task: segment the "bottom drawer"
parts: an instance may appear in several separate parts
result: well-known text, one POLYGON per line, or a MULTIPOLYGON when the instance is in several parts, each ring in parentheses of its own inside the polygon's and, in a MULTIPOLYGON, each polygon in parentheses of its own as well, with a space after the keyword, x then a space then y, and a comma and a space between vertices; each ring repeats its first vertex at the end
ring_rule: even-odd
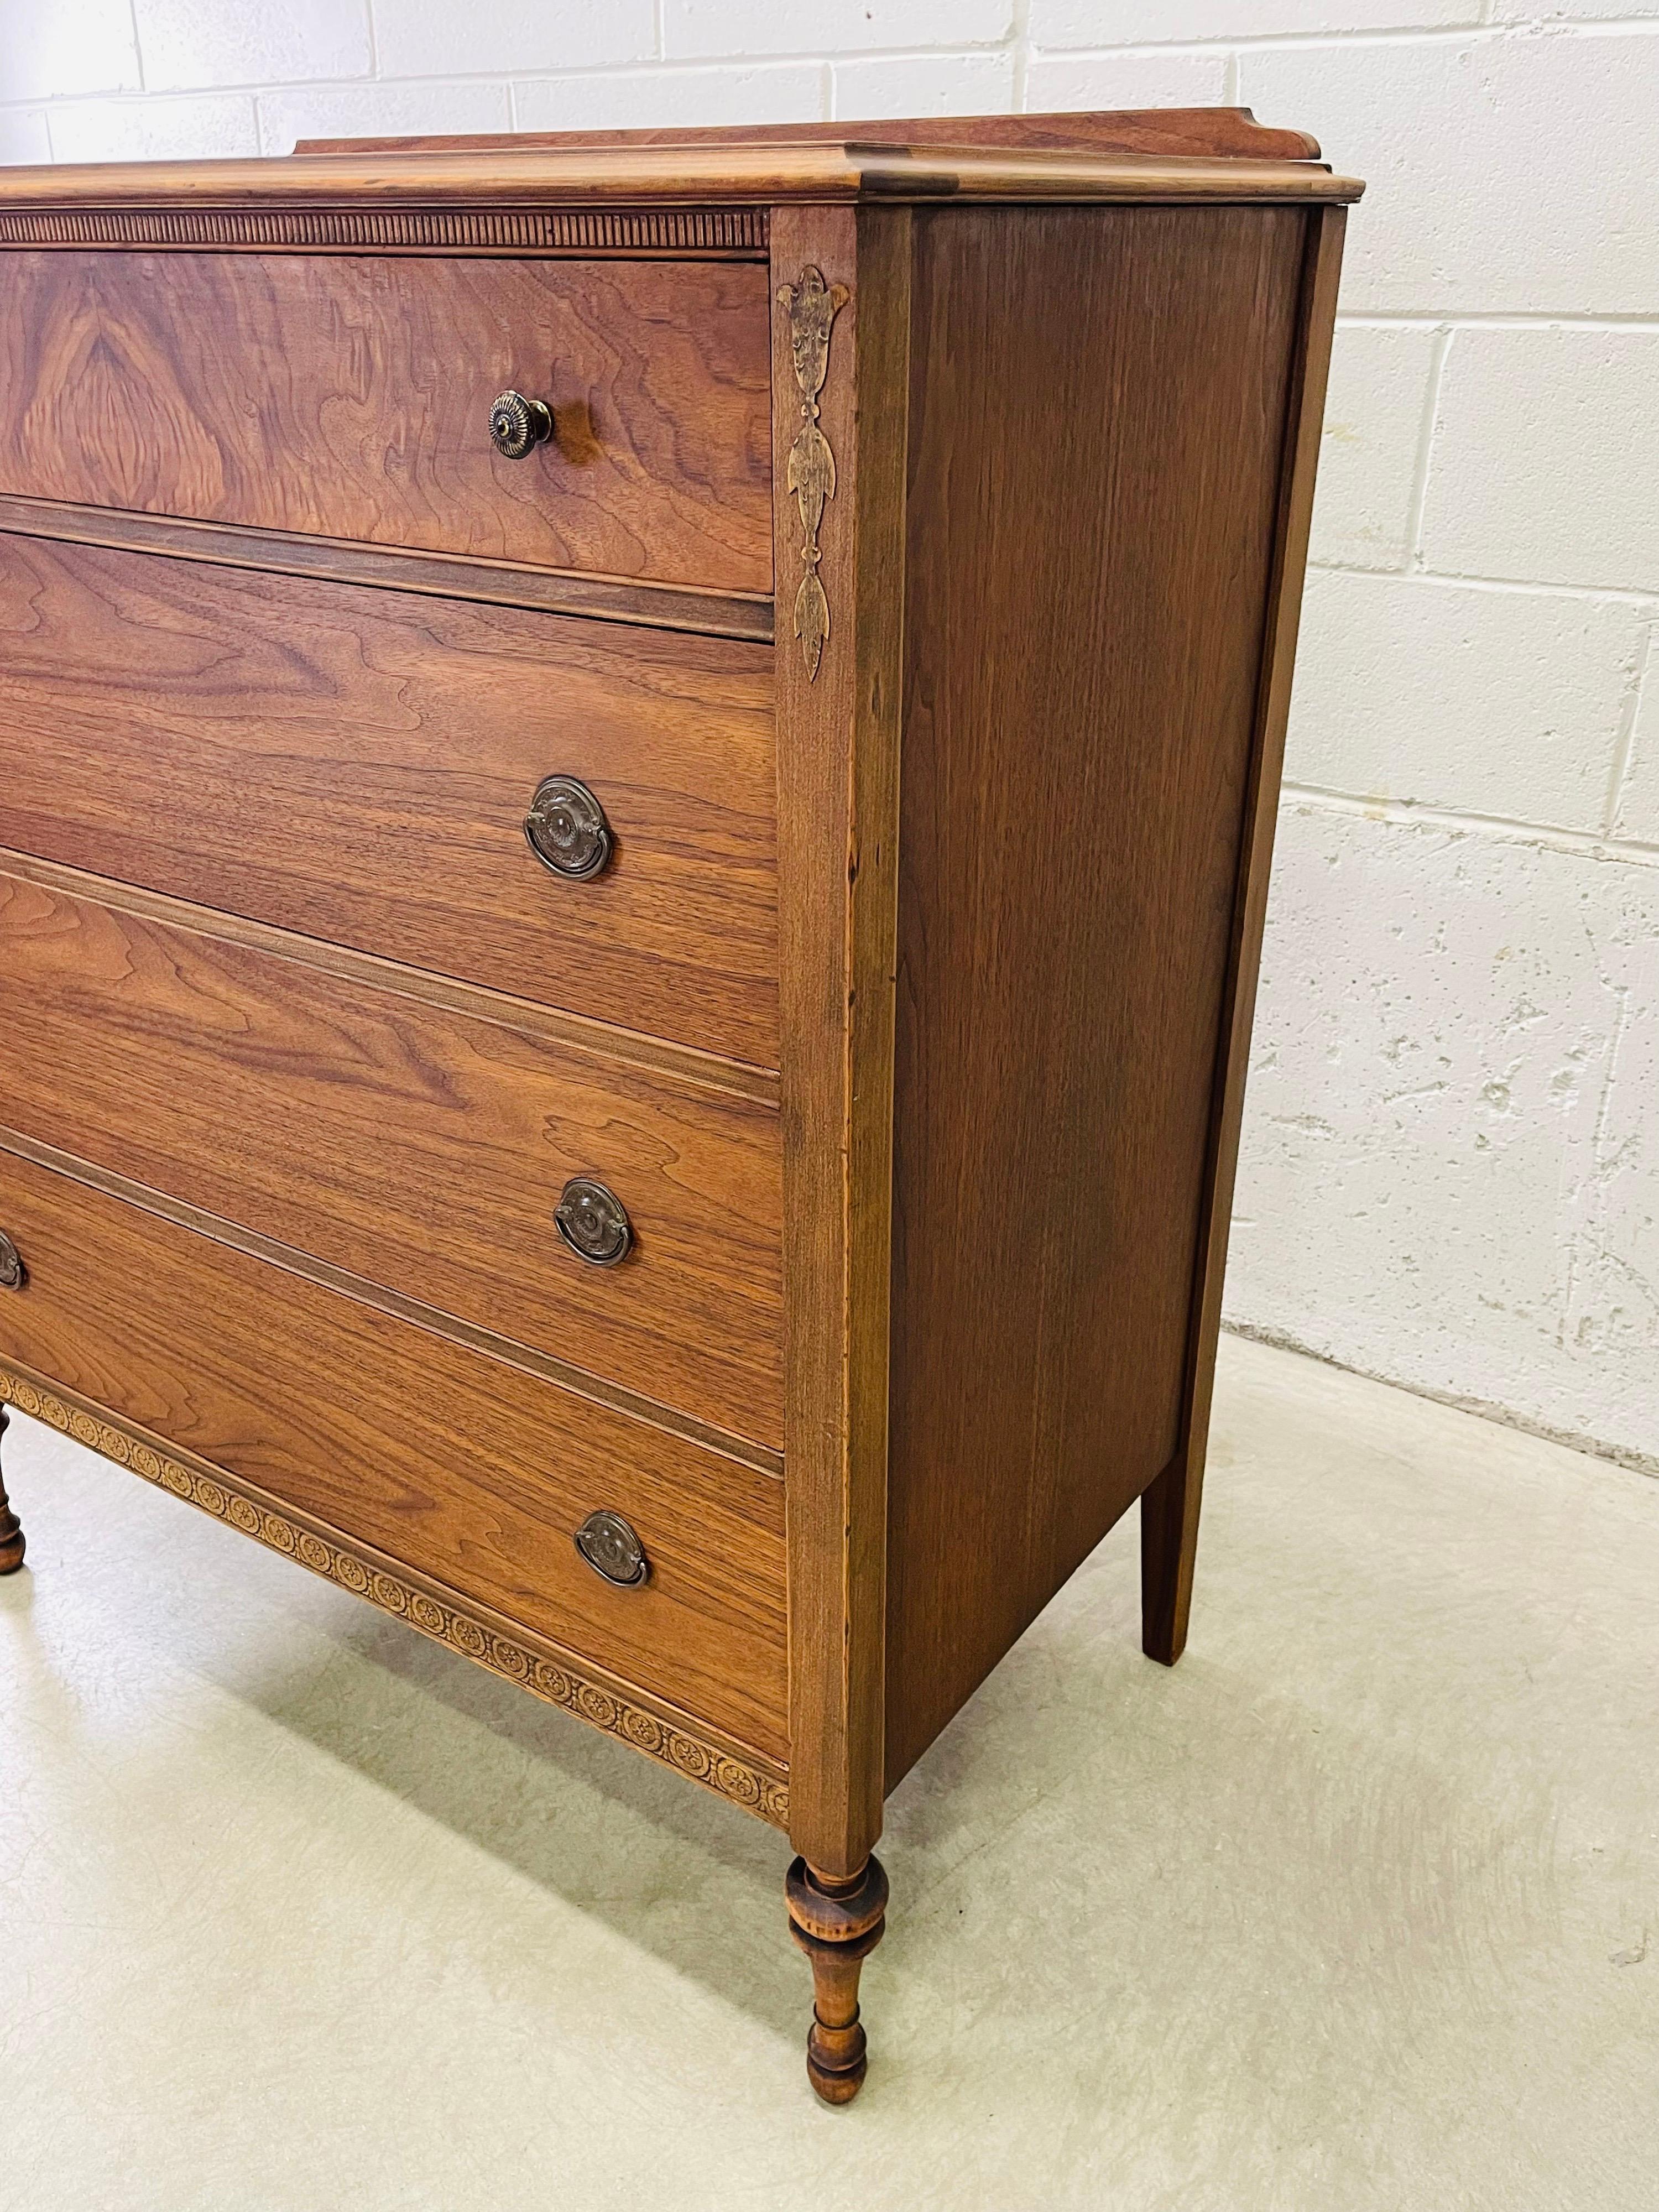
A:
POLYGON ((0 1291, 0 1359, 8 1358, 580 1656, 775 1759, 787 1755, 783 1486, 776 1479, 319 1286, 9 1153, 0 1153, 0 1223, 28 1271, 22 1289, 0 1291), (650 1573, 640 1588, 617 1588, 586 1563, 572 1540, 589 1514, 606 1508, 623 1516, 641 1539, 650 1573))

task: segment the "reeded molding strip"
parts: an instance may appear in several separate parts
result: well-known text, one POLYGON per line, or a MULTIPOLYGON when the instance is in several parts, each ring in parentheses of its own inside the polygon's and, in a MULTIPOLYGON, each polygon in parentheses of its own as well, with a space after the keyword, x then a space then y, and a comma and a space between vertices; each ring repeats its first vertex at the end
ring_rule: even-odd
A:
POLYGON ((787 1771, 635 1702, 638 1694, 579 1666, 556 1646, 542 1644, 404 1569, 204 1462, 192 1462, 139 1428, 5 1367, 0 1367, 0 1401, 49 1425, 88 1447, 408 1623, 424 1635, 556 1705, 781 1828, 788 1826, 787 1771))
POLYGON ((303 577, 770 644, 774 635, 774 605, 770 596, 732 594, 404 548, 40 499, 0 492, 0 532, 303 577))
POLYGON ((1 1124, 0 1149, 200 1236, 546 1382, 583 1399, 684 1439, 775 1480, 783 1479, 783 1455, 660 1405, 624 1387, 211 1213, 1 1124))
POLYGON ((619 1028, 597 1020, 246 917, 199 905, 62 864, 0 847, 0 872, 118 911, 239 945, 477 1019, 507 1026, 598 1057, 775 1108, 780 1103, 780 1076, 772 1071, 619 1028))
POLYGON ((149 250, 234 250, 296 249, 307 252, 442 253, 471 255, 672 255, 762 258, 768 250, 768 211, 764 207, 682 208, 407 208, 272 206, 229 209, 167 205, 150 207, 0 208, 0 246, 80 248, 100 246, 149 250))

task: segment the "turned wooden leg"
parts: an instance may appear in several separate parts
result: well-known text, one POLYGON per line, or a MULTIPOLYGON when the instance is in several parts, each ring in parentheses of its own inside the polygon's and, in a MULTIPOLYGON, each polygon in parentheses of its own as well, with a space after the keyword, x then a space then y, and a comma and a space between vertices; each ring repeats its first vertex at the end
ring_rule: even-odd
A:
POLYGON ((1144 1652, 1165 1665, 1173 1665, 1181 1656, 1187 1640, 1203 1480, 1202 1453, 1179 1454, 1141 1496, 1141 1553, 1144 1652))
MULTIPOLYGON (((23 1565, 26 1547, 25 1538, 16 1516, 10 1510, 3 1481, 3 1473, 0 1470, 0 1576, 14 1572, 23 1565)), ((9 1419, 6 1408, 0 1405, 0 1437, 3 1437, 9 1419)))
POLYGON ((872 1855, 857 1874, 843 1879, 821 1874, 799 1856, 789 1869, 786 1886, 792 1936, 811 1961, 814 1984, 814 2021, 807 2039, 807 2072, 818 2097, 833 2105, 847 2104, 856 2095, 866 2072, 866 2038, 859 2015, 858 1992, 862 1962, 883 1937, 889 1888, 884 1869, 872 1855))

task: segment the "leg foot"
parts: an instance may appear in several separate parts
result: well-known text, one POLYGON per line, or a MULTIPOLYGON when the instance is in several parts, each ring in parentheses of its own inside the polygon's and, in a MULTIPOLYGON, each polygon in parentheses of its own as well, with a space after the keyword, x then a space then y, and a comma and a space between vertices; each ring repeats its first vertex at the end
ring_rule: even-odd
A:
POLYGON ((1146 1491, 1140 1498, 1143 1626, 1143 1650, 1147 1656, 1170 1667, 1180 1658, 1187 1640, 1203 1478, 1202 1454, 1178 1455, 1146 1491))
MULTIPOLYGON (((0 1576, 14 1572, 23 1565, 26 1547, 25 1538, 17 1517, 10 1510, 3 1480, 0 1476, 0 1576)), ((0 1406, 0 1437, 3 1435, 9 1417, 3 1406, 0 1406)))
POLYGON ((856 1875, 842 1879, 822 1874, 798 1857, 789 1869, 786 1886, 792 1936, 811 1963, 814 1983, 814 2020, 807 2040, 807 2073, 815 2092, 828 2104, 846 2104, 856 2095, 866 2073, 866 2038, 859 2015, 858 1992, 862 1961, 882 1939, 889 1892, 886 1875, 873 1856, 856 1875))

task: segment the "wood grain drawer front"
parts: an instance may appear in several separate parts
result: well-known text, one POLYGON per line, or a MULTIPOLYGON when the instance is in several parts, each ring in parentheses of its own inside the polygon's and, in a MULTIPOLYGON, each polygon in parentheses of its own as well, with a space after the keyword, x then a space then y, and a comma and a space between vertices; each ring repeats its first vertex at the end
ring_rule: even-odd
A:
POLYGON ((21 1133, 774 1449, 781 1446, 781 1146, 777 1112, 768 1105, 595 1055, 546 1036, 343 979, 315 967, 0 873, 0 1120, 21 1133), (553 1213, 568 1178, 594 1176, 618 1195, 634 1223, 636 1249, 614 1269, 584 1263, 560 1241, 553 1213))
POLYGON ((0 322, 0 489, 23 495, 737 592, 771 591, 768 271, 761 264, 642 260, 510 260, 12 251, 0 258, 7 309, 0 322), (501 458, 488 434, 491 401, 506 386, 553 404, 556 438, 519 461, 501 458))
POLYGON ((0 1225, 27 1256, 27 1287, 0 1295, 0 1352, 117 1414, 775 1756, 787 1750, 782 1485, 774 1478, 580 1397, 0 1151, 0 1225), (640 1589, 614 1589, 577 1556, 573 1533, 591 1511, 622 1513, 642 1539, 651 1576, 640 1589))
POLYGON ((778 1052, 775 741, 771 648, 0 534, 0 712, 8 740, 0 792, 0 844, 768 1066, 778 1052), (538 862, 525 840, 526 811, 544 777, 575 776, 595 793, 616 839, 611 864, 591 882, 562 880, 538 862))

